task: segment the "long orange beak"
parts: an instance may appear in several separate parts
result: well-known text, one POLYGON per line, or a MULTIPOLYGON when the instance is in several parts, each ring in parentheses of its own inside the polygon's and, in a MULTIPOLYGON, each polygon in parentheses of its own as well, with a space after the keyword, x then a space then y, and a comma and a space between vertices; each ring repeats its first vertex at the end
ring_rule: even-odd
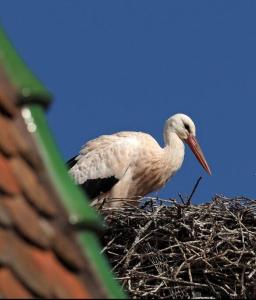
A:
POLYGON ((206 160, 199 144, 194 135, 190 134, 187 139, 186 141, 189 146, 196 157, 202 166, 206 171, 209 175, 211 175, 211 171, 206 160))

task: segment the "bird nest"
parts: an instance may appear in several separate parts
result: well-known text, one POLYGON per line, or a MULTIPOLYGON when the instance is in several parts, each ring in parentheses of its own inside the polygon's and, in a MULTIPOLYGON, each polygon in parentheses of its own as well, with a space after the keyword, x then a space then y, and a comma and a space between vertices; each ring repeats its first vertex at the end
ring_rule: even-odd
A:
POLYGON ((102 251, 106 254, 116 276, 131 298, 174 299, 216 299, 221 298, 242 299, 256 299, 256 200, 241 198, 231 199, 217 195, 210 203, 199 205, 191 205, 179 204, 174 200, 167 201, 151 198, 145 199, 143 207, 139 208, 128 204, 121 208, 101 208, 101 213, 104 217, 106 228, 102 240, 104 247, 102 251))

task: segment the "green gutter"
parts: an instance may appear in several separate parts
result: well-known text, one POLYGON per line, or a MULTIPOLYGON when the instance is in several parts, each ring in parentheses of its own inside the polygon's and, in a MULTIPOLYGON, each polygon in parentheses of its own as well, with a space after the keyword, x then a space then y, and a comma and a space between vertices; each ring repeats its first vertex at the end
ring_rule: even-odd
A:
POLYGON ((60 194, 64 204, 71 214, 71 219, 75 222, 83 222, 92 223, 99 226, 100 222, 98 215, 96 213, 88 204, 88 200, 84 196, 80 190, 71 182, 67 172, 67 170, 53 141, 54 140, 51 134, 46 121, 42 107, 46 106, 51 102, 50 94, 28 68, 21 58, 17 54, 14 48, 0 27, 0 62, 4 67, 13 85, 17 88, 19 100, 22 104, 29 105, 32 114, 29 115, 25 121, 35 123, 37 129, 36 133, 38 146, 42 154, 55 186, 60 194), (87 205, 85 206, 86 201, 87 205))
POLYGON ((30 71, 20 56, 18 56, 15 49, 8 38, 3 30, 0 24, 0 63, 3 64, 8 75, 12 82, 18 90, 20 95, 19 94, 21 100, 28 102, 32 101, 37 102, 45 106, 49 104, 51 100, 51 96, 49 92, 45 88, 42 84, 30 71))
POLYGON ((13 85, 16 87, 19 94, 19 100, 23 105, 22 111, 24 120, 27 124, 36 141, 37 145, 54 186, 69 214, 70 222, 80 228, 78 235, 79 242, 84 253, 89 259, 109 298, 124 299, 127 297, 119 285, 114 279, 107 260, 104 256, 100 254, 101 248, 97 237, 94 230, 99 230, 102 226, 101 220, 93 208, 89 206, 88 200, 82 192, 72 181, 68 174, 64 163, 56 146, 45 117, 43 107, 45 108, 50 102, 50 94, 41 83, 32 73, 17 53, 1 28, 0 29, 0 62, 4 67, 13 85))
POLYGON ((74 224, 84 224, 88 227, 92 228, 93 227, 100 230, 102 225, 99 216, 91 206, 89 206, 88 201, 85 197, 84 193, 75 185, 73 183, 67 172, 67 169, 57 149, 47 123, 44 113, 44 111, 40 105, 32 104, 28 107, 30 113, 22 114, 27 116, 26 123, 30 123, 36 125, 31 128, 37 128, 34 133, 39 150, 49 173, 52 181, 70 215, 70 221, 74 224))
MULTIPOLYGON (((56 186, 61 197, 69 211, 73 211, 73 217, 69 215, 73 218, 72 222, 85 224, 89 228, 97 228, 99 224, 98 214, 88 205, 84 196, 78 187, 74 185, 67 173, 67 172, 54 144, 49 132, 42 108, 37 105, 30 107, 31 116, 34 121, 37 128, 34 134, 35 137, 45 163, 55 186, 56 186)), ((95 233, 88 230, 79 233, 78 236, 80 244, 84 252, 88 258, 107 293, 108 297, 111 299, 127 299, 123 291, 119 285, 114 279, 105 256, 101 255, 101 247, 98 239, 95 233)))

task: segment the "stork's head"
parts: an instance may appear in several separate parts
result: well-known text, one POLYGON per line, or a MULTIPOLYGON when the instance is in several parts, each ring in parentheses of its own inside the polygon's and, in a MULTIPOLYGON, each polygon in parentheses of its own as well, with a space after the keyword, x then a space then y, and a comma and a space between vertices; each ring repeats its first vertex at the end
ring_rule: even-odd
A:
POLYGON ((184 114, 178 113, 180 114, 176 114, 169 118, 166 122, 166 129, 171 132, 173 132, 183 141, 187 143, 194 154, 202 166, 206 171, 207 173, 211 175, 211 171, 208 165, 200 146, 196 138, 196 128, 194 123, 191 118, 184 114))

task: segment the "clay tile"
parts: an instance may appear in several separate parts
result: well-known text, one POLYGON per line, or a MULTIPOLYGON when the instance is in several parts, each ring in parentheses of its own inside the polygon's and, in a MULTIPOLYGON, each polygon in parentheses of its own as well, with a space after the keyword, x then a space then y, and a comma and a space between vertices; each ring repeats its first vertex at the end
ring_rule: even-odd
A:
POLYGON ((1 196, 0 207, 0 225, 5 227, 9 227, 12 226, 12 221, 10 216, 6 208, 3 204, 3 201, 12 201, 12 196, 1 196))
POLYGON ((0 114, 0 129, 1 127, 0 134, 0 148, 5 154, 10 155, 15 155, 17 152, 17 148, 13 135, 12 129, 13 127, 12 120, 9 118, 0 114))
POLYGON ((83 258, 78 248, 75 244, 69 237, 64 235, 61 231, 57 231, 53 241, 53 249, 54 249, 57 256, 66 263, 69 267, 73 269, 80 270, 84 268, 85 267, 85 263, 83 258))
POLYGON ((54 297, 61 298, 88 298, 89 295, 86 289, 80 280, 77 274, 70 271, 62 264, 52 252, 48 250, 43 250, 32 245, 21 239, 13 232, 9 230, 4 230, 0 229, 0 262, 4 265, 10 266, 17 279, 28 289, 41 298, 50 298, 54 297))
POLYGON ((8 81, 6 76, 2 68, 0 66, 0 111, 2 110, 10 115, 15 115, 17 112, 17 108, 15 104, 16 98, 16 94, 17 96, 16 90, 12 87, 8 81))
POLYGON ((11 102, 8 99, 8 95, 7 95, 0 89, 1 93, 0 91, 0 110, 1 110, 8 114, 9 115, 15 115, 17 113, 17 109, 15 105, 11 102))
POLYGON ((25 125, 24 120, 20 114, 14 119, 13 123, 14 127, 13 131, 13 135, 19 152, 35 169, 38 169, 42 167, 41 159, 40 158, 38 152, 38 150, 32 138, 25 125))
POLYGON ((61 299, 66 298, 91 298, 88 292, 79 279, 78 276, 66 269, 63 265, 59 263, 54 254, 48 251, 47 252, 37 251, 33 251, 32 256, 37 262, 41 267, 41 272, 45 273, 51 283, 52 287, 51 291, 52 293, 52 297, 61 298, 61 299))
POLYGON ((4 191, 5 193, 12 194, 16 194, 20 192, 20 189, 17 183, 15 176, 11 167, 10 166, 10 161, 8 161, 0 152, 0 190, 4 191))
POLYGON ((6 265, 10 266, 17 279, 22 282, 24 286, 30 290, 36 295, 45 298, 50 298, 51 294, 51 284, 45 273, 37 262, 32 255, 33 251, 41 251, 18 237, 15 233, 10 230, 4 230, 0 229, 0 261, 2 265, 6 265))
POLYGON ((37 174, 33 170, 27 163, 20 158, 12 158, 11 161, 11 165, 15 175, 16 175, 18 182, 26 196, 35 207, 42 212, 50 216, 54 216, 57 210, 54 202, 49 197, 47 193, 39 183, 37 178, 37 174))
POLYGON ((11 242, 9 234, 10 230, 8 229, 0 229, 0 261, 1 265, 3 264, 7 264, 10 260, 10 252, 9 252, 11 248, 11 242))
POLYGON ((32 298, 32 294, 16 279, 14 275, 10 270, 6 268, 2 268, 1 270, 0 268, 0 292, 1 298, 9 298, 7 299, 14 298, 32 298))
POLYGON ((34 209, 25 201, 23 197, 18 196, 13 199, 4 201, 4 198, 1 203, 6 207, 9 214, 17 231, 21 233, 24 237, 28 239, 37 245, 41 247, 46 248, 50 246, 54 231, 54 230, 49 223, 50 229, 46 230, 41 221, 42 217, 40 217, 34 209))

